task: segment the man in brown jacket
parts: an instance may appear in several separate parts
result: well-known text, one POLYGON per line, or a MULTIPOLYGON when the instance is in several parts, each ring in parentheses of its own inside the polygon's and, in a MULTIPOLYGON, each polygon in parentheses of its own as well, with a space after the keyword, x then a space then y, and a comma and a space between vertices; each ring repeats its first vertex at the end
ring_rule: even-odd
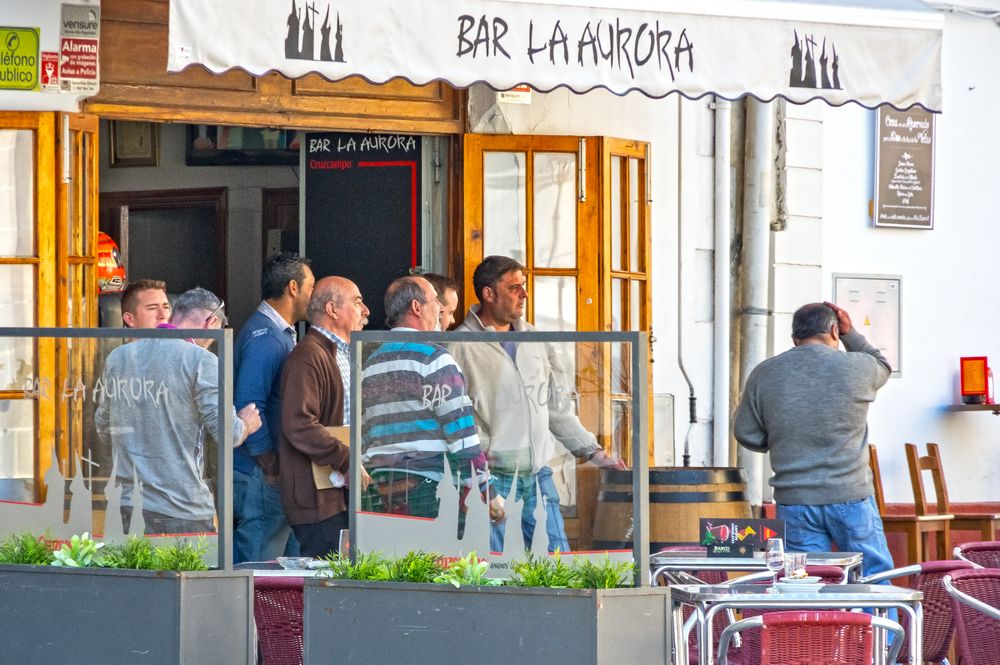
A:
POLYGON ((346 489, 342 487, 317 489, 313 479, 311 463, 327 465, 347 477, 349 461, 348 442, 339 440, 327 431, 326 426, 348 425, 350 416, 349 387, 350 383, 349 342, 351 333, 362 329, 367 324, 369 312, 355 283, 340 277, 327 277, 316 282, 307 310, 307 319, 312 327, 286 359, 281 388, 281 417, 282 429, 279 444, 279 458, 282 502, 287 519, 300 543, 301 554, 305 556, 323 556, 338 549, 340 530, 348 528, 346 489))

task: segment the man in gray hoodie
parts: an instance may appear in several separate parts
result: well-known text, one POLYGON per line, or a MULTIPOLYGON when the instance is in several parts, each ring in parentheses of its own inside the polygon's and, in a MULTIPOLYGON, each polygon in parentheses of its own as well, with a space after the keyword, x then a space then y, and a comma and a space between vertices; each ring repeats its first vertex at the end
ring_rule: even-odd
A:
POLYGON ((887 382, 891 369, 884 356, 854 328, 847 312, 831 303, 810 303, 795 312, 792 323, 793 348, 759 364, 748 377, 734 421, 734 436, 741 446, 757 452, 769 452, 774 475, 771 479, 778 516, 785 521, 787 547, 793 551, 830 551, 832 542, 842 551, 863 552, 863 575, 890 570, 894 565, 887 546, 880 516, 875 503, 871 473, 868 464, 867 411, 879 388, 887 382), (841 340, 848 353, 838 351, 841 340))

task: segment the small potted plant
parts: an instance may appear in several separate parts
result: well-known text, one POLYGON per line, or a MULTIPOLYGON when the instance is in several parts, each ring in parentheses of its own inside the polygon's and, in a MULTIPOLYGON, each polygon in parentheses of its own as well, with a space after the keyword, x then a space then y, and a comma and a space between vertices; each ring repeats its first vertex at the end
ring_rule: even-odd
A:
POLYGON ((22 663, 50 663, 65 660, 90 663, 154 662, 158 664, 253 663, 253 583, 251 571, 209 571, 204 561, 205 544, 180 541, 156 546, 144 538, 135 538, 116 546, 96 542, 86 532, 63 543, 19 533, 0 542, 0 625, 9 627, 4 633, 4 661, 22 663))

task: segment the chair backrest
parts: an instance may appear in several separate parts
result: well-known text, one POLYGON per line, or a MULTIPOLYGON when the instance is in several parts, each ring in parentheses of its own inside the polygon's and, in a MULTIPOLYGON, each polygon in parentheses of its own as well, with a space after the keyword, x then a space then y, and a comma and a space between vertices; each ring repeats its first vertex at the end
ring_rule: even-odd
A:
POLYGON ((302 665, 303 659, 303 577, 254 577, 254 613, 260 647, 266 665, 302 665))
POLYGON ((955 556, 960 559, 971 562, 979 567, 988 568, 1000 568, 1000 541, 975 541, 961 544, 954 549, 955 556))
MULTIPOLYGON (((943 577, 961 570, 970 570, 975 567, 969 562, 953 560, 923 562, 919 564, 920 572, 911 575, 907 586, 923 593, 923 662, 940 662, 946 658, 955 632, 955 626, 950 598, 942 584, 943 577)), ((909 646, 908 642, 903 644, 898 662, 908 662, 909 646)), ((900 622, 907 632, 909 629, 908 614, 900 613, 900 622)))
MULTIPOLYGON (((811 663, 832 662, 845 663, 871 663, 873 659, 873 625, 888 630, 896 636, 889 654, 892 659, 896 659, 903 636, 902 628, 894 622, 883 619, 874 619, 870 614, 840 611, 814 611, 791 610, 771 612, 760 616, 742 620, 726 629, 719 644, 721 657, 733 633, 747 628, 760 627, 759 651, 755 654, 746 652, 751 648, 751 641, 746 639, 742 650, 745 663, 747 656, 759 655, 761 665, 783 665, 789 663, 811 663)), ((753 631, 744 634, 748 638, 753 631)))
POLYGON ((947 590, 950 596, 956 628, 955 645, 959 663, 963 665, 991 665, 997 663, 1000 649, 1000 611, 994 608, 1000 608, 1000 569, 973 569, 957 571, 950 575, 950 584, 952 588, 947 590), (970 598, 989 606, 980 608, 970 605, 970 598))
POLYGON ((885 503, 876 445, 869 442, 869 465, 873 478, 873 490, 878 510, 880 515, 885 515, 885 503))
POLYGON ((916 445, 906 442, 905 447, 915 505, 915 511, 916 515, 945 514, 950 513, 950 506, 941 461, 939 446, 935 443, 927 443, 928 455, 920 456, 916 445), (927 501, 923 479, 923 471, 930 471, 934 488, 936 501, 932 509, 931 504, 927 501))

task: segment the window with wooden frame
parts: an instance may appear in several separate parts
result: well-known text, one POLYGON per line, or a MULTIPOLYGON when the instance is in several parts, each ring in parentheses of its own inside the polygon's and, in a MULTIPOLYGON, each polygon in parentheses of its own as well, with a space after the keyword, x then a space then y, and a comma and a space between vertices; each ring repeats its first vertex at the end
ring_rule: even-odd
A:
MULTIPOLYGON (((54 113, 0 112, 0 327, 92 326, 96 321, 94 311, 97 294, 94 274, 96 235, 96 119, 54 113)), ((43 476, 52 463, 55 450, 63 474, 69 475, 71 440, 81 440, 82 407, 62 400, 62 387, 74 370, 85 362, 83 344, 72 350, 65 340, 9 338, 0 341, 0 499, 44 501, 43 476)))

